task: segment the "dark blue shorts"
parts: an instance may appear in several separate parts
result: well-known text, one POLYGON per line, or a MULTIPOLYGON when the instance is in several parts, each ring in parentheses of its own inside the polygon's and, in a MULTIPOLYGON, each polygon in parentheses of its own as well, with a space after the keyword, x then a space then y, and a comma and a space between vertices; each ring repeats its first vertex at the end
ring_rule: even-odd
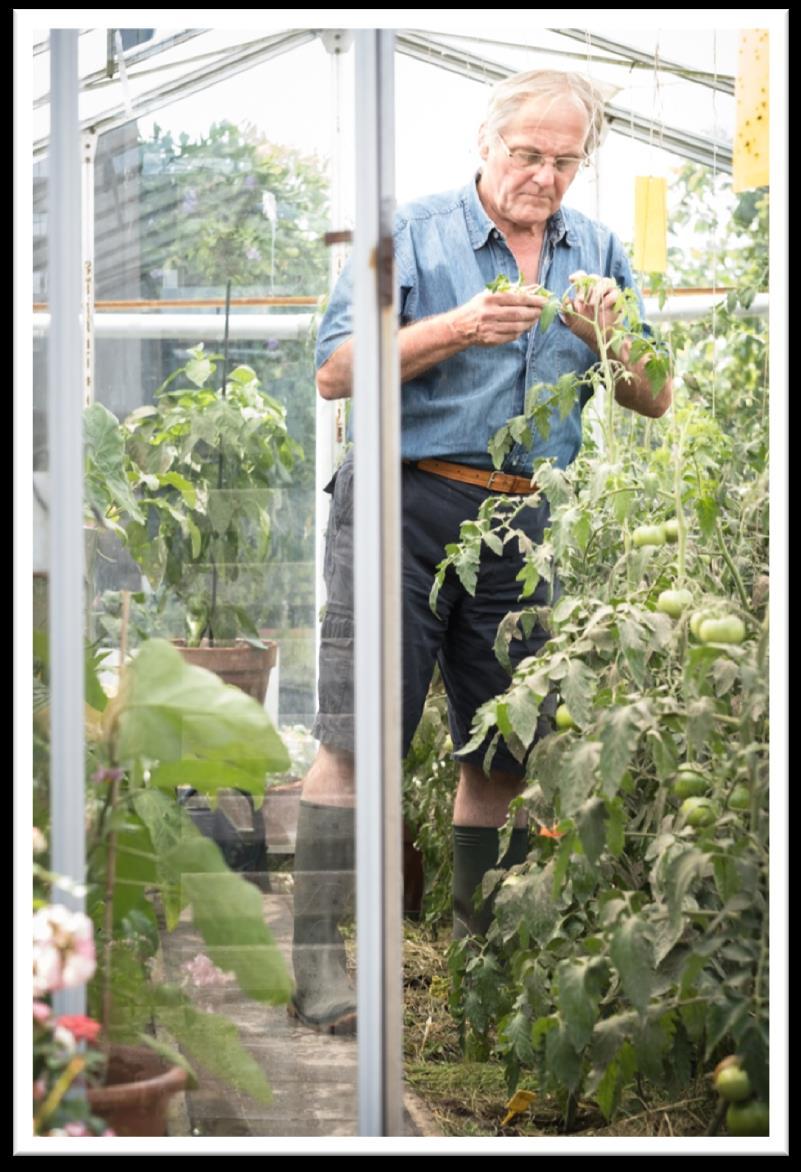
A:
MULTIPOLYGON (((532 597, 520 602, 521 583, 515 579, 522 565, 516 542, 508 541, 501 556, 483 546, 475 597, 467 593, 450 567, 439 595, 435 616, 428 601, 437 566, 444 558, 446 545, 458 540, 461 522, 475 517, 481 504, 492 493, 483 488, 449 480, 404 464, 402 468, 403 572, 403 754, 407 752, 422 713, 434 668, 438 662, 448 698, 451 733, 455 751, 469 742, 472 721, 478 706, 507 689, 510 677, 492 651, 499 624, 509 611, 548 603, 548 584, 542 580, 532 597)), ((332 492, 324 571, 328 597, 322 626, 319 673, 319 708, 312 734, 326 746, 353 751, 353 460, 349 454, 326 490, 332 492)), ((514 523, 539 544, 550 515, 545 501, 539 507, 522 510, 514 523)), ((513 665, 541 650, 549 635, 537 624, 527 638, 512 640, 509 651, 513 665)), ((525 770, 500 739, 491 767, 521 776, 525 770)), ((460 760, 483 764, 487 743, 460 760)), ((540 736, 550 725, 541 720, 540 736)))

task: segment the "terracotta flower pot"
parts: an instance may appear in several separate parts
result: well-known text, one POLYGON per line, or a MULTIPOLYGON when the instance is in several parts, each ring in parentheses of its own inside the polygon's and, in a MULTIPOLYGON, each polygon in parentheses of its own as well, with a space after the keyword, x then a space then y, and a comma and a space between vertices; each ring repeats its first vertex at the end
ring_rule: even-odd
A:
POLYGON ((238 687, 263 705, 271 670, 275 665, 277 657, 277 643, 271 643, 263 650, 255 648, 243 640, 238 640, 235 645, 215 645, 211 647, 204 641, 200 647, 187 647, 184 640, 172 640, 187 662, 214 672, 227 683, 238 687))
POLYGON ((116 1045, 111 1047, 106 1083, 103 1087, 91 1088, 87 1091, 87 1097, 93 1114, 105 1120, 118 1136, 161 1136, 165 1135, 169 1098, 184 1089, 188 1079, 187 1071, 177 1066, 169 1067, 159 1055, 146 1047, 116 1045))

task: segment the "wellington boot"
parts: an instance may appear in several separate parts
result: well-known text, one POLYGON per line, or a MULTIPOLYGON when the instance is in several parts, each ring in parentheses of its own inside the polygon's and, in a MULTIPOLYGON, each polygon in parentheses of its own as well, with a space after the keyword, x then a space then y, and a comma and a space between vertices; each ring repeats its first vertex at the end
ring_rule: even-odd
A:
POLYGON ((354 876, 354 809, 319 805, 301 800, 299 807, 294 870, 293 968, 296 988, 288 1012, 312 1029, 333 1034, 354 1034, 356 1030, 356 996, 354 986, 347 973, 345 946, 337 925, 353 910, 354 876))
POLYGON ((453 833, 454 867, 453 890, 453 939, 459 940, 469 936, 485 936, 492 920, 495 893, 476 910, 473 903, 473 897, 487 871, 495 869, 507 869, 514 865, 525 861, 528 851, 529 832, 527 827, 513 828, 509 847, 501 862, 498 864, 499 834, 497 827, 454 826, 453 833))

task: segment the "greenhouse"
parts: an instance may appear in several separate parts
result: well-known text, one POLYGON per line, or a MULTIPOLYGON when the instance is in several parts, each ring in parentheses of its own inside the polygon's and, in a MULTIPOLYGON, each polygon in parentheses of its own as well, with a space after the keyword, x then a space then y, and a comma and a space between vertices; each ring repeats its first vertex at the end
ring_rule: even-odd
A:
POLYGON ((783 830, 787 822, 784 478, 787 425, 784 162, 786 13, 659 13, 633 30, 625 12, 574 14, 576 29, 387 12, 386 28, 291 27, 312 14, 236 12, 207 29, 46 27, 56 14, 15 9, 20 178, 14 212, 17 303, 33 305, 15 340, 15 672, 18 891, 15 1154, 456 1151, 471 1139, 500 1152, 787 1152, 783 830))

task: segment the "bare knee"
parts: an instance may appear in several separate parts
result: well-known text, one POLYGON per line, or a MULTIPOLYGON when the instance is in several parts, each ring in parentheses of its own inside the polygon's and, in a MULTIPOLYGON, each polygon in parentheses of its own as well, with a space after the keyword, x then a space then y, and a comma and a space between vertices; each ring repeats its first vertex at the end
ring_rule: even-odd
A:
POLYGON ((320 745, 316 756, 303 782, 302 796, 303 800, 323 805, 349 807, 354 805, 354 761, 353 754, 345 750, 320 745))
MULTIPOLYGON (((493 770, 488 777, 478 766, 463 762, 460 767, 460 777, 454 807, 453 824, 468 826, 501 826, 507 821, 509 802, 525 790, 526 781, 515 774, 493 770)), ((521 809, 515 816, 515 826, 525 827, 528 823, 526 811, 521 809)))

